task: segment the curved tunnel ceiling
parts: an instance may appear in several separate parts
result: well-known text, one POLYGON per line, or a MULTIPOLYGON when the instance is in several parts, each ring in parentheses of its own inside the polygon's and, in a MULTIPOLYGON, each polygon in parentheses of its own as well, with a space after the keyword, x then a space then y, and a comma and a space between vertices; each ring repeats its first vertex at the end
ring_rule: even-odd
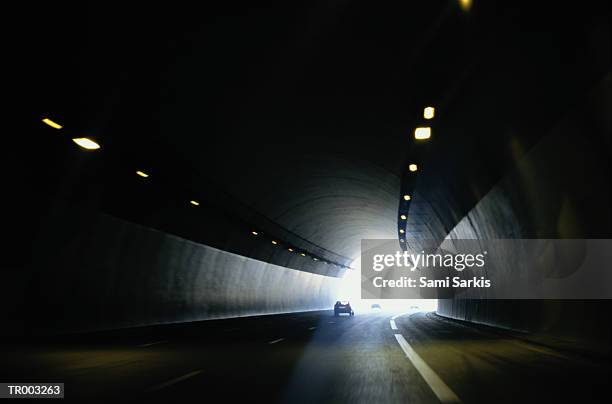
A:
POLYGON ((264 156, 264 162, 252 161, 243 174, 237 173, 235 179, 228 187, 234 195, 240 197, 257 210, 289 230, 314 243, 343 256, 354 259, 359 255, 361 238, 393 238, 395 234, 399 177, 367 161, 354 158, 345 160, 341 154, 328 154, 291 156, 290 149, 264 156), (274 158, 279 155, 287 155, 287 158, 274 158))
POLYGON ((588 40, 588 33, 570 38, 556 35, 565 20, 544 21, 545 9, 521 16, 509 5, 478 5, 467 15, 453 2, 437 1, 385 8, 341 2, 299 6, 285 5, 258 9, 218 6, 205 15, 190 15, 189 10, 170 9, 124 10, 118 15, 111 10, 91 10, 89 19, 84 22, 85 38, 71 38, 68 33, 57 33, 58 47, 43 52, 65 51, 71 62, 51 67, 40 82, 53 78, 64 94, 40 96, 45 110, 50 105, 90 133, 96 133, 109 145, 128 144, 146 154, 148 144, 156 143, 180 156, 185 162, 246 205, 298 236, 336 254, 353 259, 359 255, 359 241, 364 238, 398 238, 398 214, 405 208, 413 224, 427 228, 427 237, 443 237, 499 178, 515 157, 511 152, 517 144, 529 149, 576 94, 585 91, 605 69, 588 46, 581 56, 585 61, 564 69, 560 64, 568 51, 588 40), (441 122, 435 122, 432 145, 420 150, 411 143, 411 131, 422 122, 422 107, 432 104, 440 110, 441 122), (416 161, 423 167, 416 180, 407 177, 406 163, 416 161), (407 183, 414 195, 412 208, 400 200, 407 183), (506 134, 489 142, 491 130, 506 134), (81 81, 71 85, 75 70, 81 81), (580 74, 583 80, 562 80, 580 74), (464 156, 476 156, 478 161, 466 161, 464 156))

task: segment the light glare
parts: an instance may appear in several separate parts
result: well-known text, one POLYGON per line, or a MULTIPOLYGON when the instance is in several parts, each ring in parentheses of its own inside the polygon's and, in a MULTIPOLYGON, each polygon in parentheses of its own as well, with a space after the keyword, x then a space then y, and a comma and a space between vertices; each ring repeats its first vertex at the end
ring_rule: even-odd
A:
POLYGON ((409 171, 414 172, 416 172, 418 168, 416 164, 410 164, 409 167, 409 171))
POLYGON ((411 196, 409 195, 404 195, 403 198, 405 201, 409 201, 411 200, 411 196))
POLYGON ((470 10, 472 6, 472 0, 459 0, 460 7, 461 7, 463 11, 467 11, 466 12, 470 10))
POLYGON ((403 214, 399 217, 403 220, 406 220, 407 218, 407 216, 403 214))
POLYGON ((136 174, 141 177, 144 178, 148 178, 149 176, 148 174, 142 171, 138 170, 137 172, 136 170, 136 174))
POLYGON ((194 200, 191 200, 190 203, 195 206, 199 206, 200 204, 200 203, 194 200))
POLYGON ((94 141, 88 138, 73 138, 72 140, 79 146, 87 150, 96 150, 100 148, 100 145, 94 141))

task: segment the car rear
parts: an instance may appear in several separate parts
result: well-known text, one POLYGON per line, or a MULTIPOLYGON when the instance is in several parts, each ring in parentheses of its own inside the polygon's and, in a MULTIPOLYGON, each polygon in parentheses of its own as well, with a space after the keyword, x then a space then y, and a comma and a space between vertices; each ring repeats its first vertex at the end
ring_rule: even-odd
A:
POLYGON ((347 301, 337 301, 334 306, 334 315, 338 317, 341 313, 345 313, 351 315, 349 316, 354 316, 354 312, 349 302, 347 301))

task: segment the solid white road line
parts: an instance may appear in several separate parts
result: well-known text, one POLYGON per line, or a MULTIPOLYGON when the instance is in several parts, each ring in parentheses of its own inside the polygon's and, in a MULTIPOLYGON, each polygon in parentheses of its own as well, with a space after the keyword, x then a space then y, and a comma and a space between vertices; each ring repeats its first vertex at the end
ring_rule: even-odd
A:
POLYGON ((148 392, 154 392, 170 386, 199 374, 203 371, 201 370, 198 370, 191 372, 182 376, 172 379, 152 388, 149 389, 148 392))
POLYGON ((163 341, 158 341, 150 343, 139 345, 139 347, 148 347, 154 345, 165 343, 169 342, 166 340, 161 340, 163 341))
POLYGON ((394 334, 400 346, 416 369, 426 382, 440 401, 442 403, 460 403, 461 401, 457 396, 440 378, 423 360, 413 349, 401 334, 394 334))
POLYGON ((410 313, 402 313, 400 314, 399 314, 392 316, 390 321, 391 329, 394 330, 398 330, 397 326, 395 322, 395 320, 399 317, 410 313))
POLYGON ((317 328, 315 327, 312 327, 308 328, 308 330, 314 330, 317 328))
POLYGON ((281 338, 268 342, 268 344, 275 344, 284 340, 286 339, 284 338, 281 338))

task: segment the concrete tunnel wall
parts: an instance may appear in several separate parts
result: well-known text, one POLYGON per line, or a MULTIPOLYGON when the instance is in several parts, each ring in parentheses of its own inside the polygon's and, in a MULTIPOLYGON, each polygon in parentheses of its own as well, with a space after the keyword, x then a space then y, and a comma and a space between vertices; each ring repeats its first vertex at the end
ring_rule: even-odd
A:
MULTIPOLYGON (((494 187, 450 232, 446 239, 557 238, 610 238, 611 228, 610 168, 609 163, 610 138, 609 111, 609 97, 610 75, 608 75, 591 95, 589 101, 559 122, 550 134, 526 154, 517 149, 518 161, 516 168, 494 187)), ((610 310, 610 301, 534 301, 472 300, 447 299, 439 301, 438 313, 453 318, 518 330, 546 334, 571 340, 605 345, 611 336, 609 324, 600 316, 610 310)), ((504 274, 507 283, 521 273, 504 274)), ((512 268, 520 272, 522 268, 512 268)))
POLYGON ((24 327, 31 332, 38 334, 107 329, 167 323, 323 309, 328 309, 332 306, 340 279, 282 267, 213 248, 103 214, 83 211, 79 214, 71 213, 62 219, 62 226, 55 228, 44 251, 39 251, 41 257, 24 298, 29 300, 30 314, 24 327))

